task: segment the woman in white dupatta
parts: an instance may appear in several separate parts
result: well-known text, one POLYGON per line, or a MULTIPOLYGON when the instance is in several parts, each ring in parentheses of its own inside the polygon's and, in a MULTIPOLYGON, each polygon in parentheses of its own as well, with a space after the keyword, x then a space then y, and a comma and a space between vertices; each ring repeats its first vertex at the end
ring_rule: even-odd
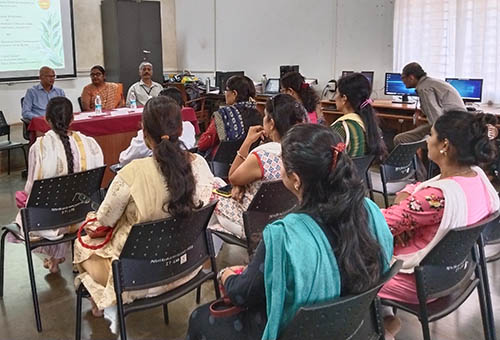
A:
MULTIPOLYGON (((46 119, 51 129, 43 136, 39 137, 31 147, 29 153, 29 163, 28 176, 24 191, 24 202, 18 205, 24 206, 30 193, 35 180, 59 176, 87 170, 104 165, 102 150, 94 139, 75 131, 69 131, 69 126, 73 120, 73 107, 71 101, 64 97, 55 97, 49 101, 46 111, 46 119)), ((44 266, 52 273, 57 273, 59 269, 58 264, 64 262, 66 253, 70 245, 69 241, 55 246, 39 247, 34 251, 48 256, 44 259, 44 266)), ((71 226, 68 227, 29 233, 31 238, 41 237, 51 240, 62 238, 64 234, 68 232, 71 226)), ((19 212, 16 217, 16 222, 22 229, 22 222, 19 212)), ((12 236, 9 241, 15 241, 12 236)))
MULTIPOLYGON (((407 303, 418 304, 413 269, 450 230, 473 224, 499 209, 500 204, 498 194, 481 168, 476 165, 490 162, 496 155, 496 146, 494 140, 498 133, 495 127, 496 117, 486 114, 473 114, 460 111, 446 112, 437 120, 431 130, 431 135, 427 142, 429 158, 439 166, 441 174, 425 182, 407 187, 397 195, 394 206, 383 210, 384 216, 395 238, 394 257, 404 261, 403 269, 381 289, 379 296, 407 303)), ((399 331, 400 322, 388 308, 385 312, 384 322, 386 330, 386 339, 391 339, 399 331)))

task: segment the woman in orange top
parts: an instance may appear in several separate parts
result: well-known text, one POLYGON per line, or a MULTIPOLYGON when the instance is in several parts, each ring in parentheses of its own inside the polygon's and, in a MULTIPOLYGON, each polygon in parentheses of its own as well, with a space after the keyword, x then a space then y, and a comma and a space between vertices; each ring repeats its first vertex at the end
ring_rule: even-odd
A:
POLYGON ((95 108, 95 99, 98 94, 101 98, 103 110, 110 110, 118 107, 123 106, 122 99, 122 94, 123 90, 118 83, 105 82, 105 70, 101 65, 92 66, 90 75, 92 83, 84 87, 81 96, 82 111, 93 111, 95 108))

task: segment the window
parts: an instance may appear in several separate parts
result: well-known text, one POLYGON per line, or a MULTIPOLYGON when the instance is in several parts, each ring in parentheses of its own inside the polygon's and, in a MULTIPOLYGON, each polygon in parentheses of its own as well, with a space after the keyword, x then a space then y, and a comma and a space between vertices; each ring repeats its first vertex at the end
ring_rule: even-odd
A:
POLYGON ((414 61, 418 61, 430 76, 443 79, 447 77, 484 78, 483 93, 483 101, 492 101, 500 104, 500 0, 396 0, 394 19, 394 65, 395 71, 400 72, 407 63, 414 61))

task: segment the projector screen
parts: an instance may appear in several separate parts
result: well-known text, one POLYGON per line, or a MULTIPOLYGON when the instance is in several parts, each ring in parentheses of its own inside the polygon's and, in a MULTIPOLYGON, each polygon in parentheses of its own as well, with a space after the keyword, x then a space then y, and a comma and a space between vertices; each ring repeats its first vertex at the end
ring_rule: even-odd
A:
POLYGON ((7 82, 37 79, 39 69, 43 66, 48 66, 54 69, 58 77, 76 77, 76 71, 72 7, 72 0, 0 0, 0 82, 7 82))

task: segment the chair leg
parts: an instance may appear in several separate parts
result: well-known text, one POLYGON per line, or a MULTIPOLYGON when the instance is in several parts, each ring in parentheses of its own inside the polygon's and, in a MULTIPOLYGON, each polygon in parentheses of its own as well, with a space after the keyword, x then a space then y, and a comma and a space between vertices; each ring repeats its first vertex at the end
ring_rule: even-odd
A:
POLYGON ((24 147, 24 145, 21 149, 23 152, 23 154, 25 161, 26 170, 28 170, 28 160, 26 151, 24 147))
POLYGON ((7 150, 8 160, 8 175, 10 175, 10 169, 11 171, 10 162, 10 149, 7 150))
POLYGON ((5 246, 5 239, 7 235, 8 231, 6 229, 2 234, 0 242, 0 298, 3 298, 4 278, 4 266, 5 246))
MULTIPOLYGON (((479 256, 478 261, 480 268, 479 274, 481 274, 480 281, 480 287, 482 281, 482 286, 483 290, 486 316, 488 321, 487 325, 487 329, 485 329, 485 338, 492 340, 496 340, 495 320, 494 319, 489 282, 485 252, 484 251, 484 241, 482 233, 478 240, 478 248, 479 256), (488 337, 486 336, 487 332, 490 333, 488 337)), ((482 313, 482 318, 486 317, 482 313)), ((483 309, 480 310, 483 311, 483 309)), ((484 327, 484 321, 483 324, 484 327)))
POLYGON ((163 311, 164 321, 167 326, 169 323, 168 305, 169 304, 164 304, 163 307, 163 311))
POLYGON ((217 278, 214 278, 213 283, 214 281, 214 288, 216 296, 216 299, 220 299, 221 296, 220 291, 219 284, 217 278))
POLYGON ((81 282, 77 290, 76 312, 76 321, 75 336, 75 340, 80 340, 81 338, 81 321, 82 303, 82 299, 83 285, 81 282))
POLYGON ((120 329, 120 339, 123 340, 127 340, 126 329, 124 312, 123 311, 123 305, 121 300, 117 305, 118 314, 120 329))
POLYGON ((199 304, 201 299, 201 286, 202 285, 198 286, 196 293, 196 303, 199 304))
POLYGON ((30 247, 29 246, 29 239, 25 244, 26 251, 27 255, 28 268, 29 272, 31 288, 35 315, 36 324, 38 332, 42 331, 41 317, 40 314, 38 298, 37 293, 35 277, 34 272, 33 261, 30 247))

